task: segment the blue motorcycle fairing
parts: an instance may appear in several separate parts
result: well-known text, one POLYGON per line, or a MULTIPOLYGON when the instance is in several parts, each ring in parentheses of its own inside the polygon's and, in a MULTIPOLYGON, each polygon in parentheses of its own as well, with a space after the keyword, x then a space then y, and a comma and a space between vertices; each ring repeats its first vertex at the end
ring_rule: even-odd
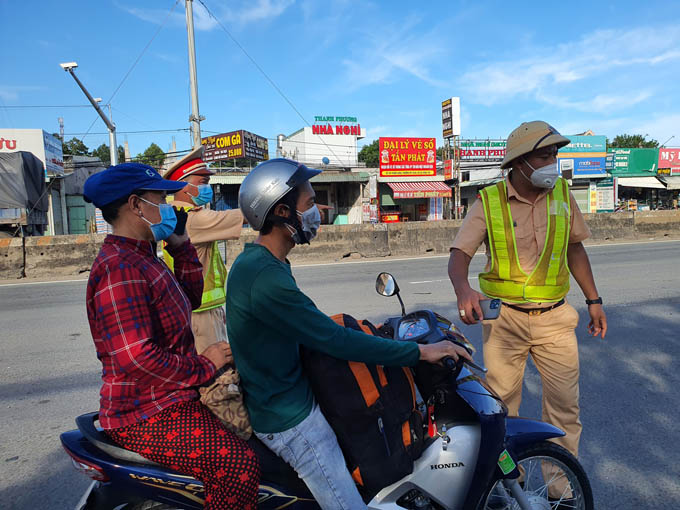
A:
POLYGON ((61 434, 61 440, 63 447, 83 460, 91 463, 101 468, 108 477, 110 481, 100 483, 100 490, 107 491, 109 487, 113 489, 111 493, 119 495, 123 502, 151 500, 181 505, 189 509, 202 509, 204 505, 203 494, 203 485, 199 481, 164 468, 138 464, 125 464, 93 446, 77 429, 61 434))
MULTIPOLYGON (((91 508, 111 508, 111 503, 118 504, 151 500, 178 506, 182 508, 201 510, 204 506, 204 491, 202 483, 194 478, 177 473, 160 466, 153 466, 130 463, 125 463, 108 455, 94 446, 77 430, 62 433, 60 437, 63 447, 81 459, 100 467, 109 478, 109 482, 100 482, 93 490, 100 494, 92 494, 88 501, 95 503, 91 508), (101 499, 107 505, 99 507, 96 503, 101 499)), ((288 487, 281 487, 263 478, 258 491, 258 510, 273 510, 281 508, 319 510, 318 504, 307 495, 297 494, 288 487)))
POLYGON ((506 444, 513 449, 519 448, 529 444, 535 443, 549 439, 564 436, 565 432, 558 428, 550 424, 533 419, 518 417, 506 417, 506 444))

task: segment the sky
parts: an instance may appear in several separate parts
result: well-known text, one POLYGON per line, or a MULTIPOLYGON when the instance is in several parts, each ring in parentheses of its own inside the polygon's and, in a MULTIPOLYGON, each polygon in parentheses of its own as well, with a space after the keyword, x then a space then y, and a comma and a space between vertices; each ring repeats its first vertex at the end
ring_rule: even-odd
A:
MULTIPOLYGON (((453 96, 460 96, 462 138, 504 138, 523 121, 546 120, 565 135, 589 130, 612 137, 623 133, 647 135, 669 146, 680 146, 680 9, 677 1, 557 2, 458 1, 248 0, 195 0, 194 13, 199 100, 203 135, 244 129, 269 138, 272 155, 277 134, 291 134, 319 116, 354 116, 367 133, 360 146, 382 136, 434 136, 441 146, 441 101, 453 96)), ((191 112, 184 0, 23 1, 0 0, 0 43, 3 49, 0 76, 0 128, 41 128, 49 132, 59 132, 58 117, 63 117, 66 140, 77 135, 91 150, 108 141, 107 129, 74 81, 58 63, 77 61, 76 73, 94 97, 110 100, 120 146, 127 139, 133 157, 154 142, 169 152, 173 136, 180 151, 191 148, 188 119, 191 112)))

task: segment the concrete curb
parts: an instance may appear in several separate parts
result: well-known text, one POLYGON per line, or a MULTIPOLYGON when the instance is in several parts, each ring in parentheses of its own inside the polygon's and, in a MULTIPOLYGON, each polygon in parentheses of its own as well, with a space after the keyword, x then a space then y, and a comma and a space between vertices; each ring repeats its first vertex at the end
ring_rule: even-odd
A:
MULTIPOLYGON (((291 253, 290 260, 297 263, 330 262, 351 259, 390 257, 409 257, 433 254, 446 254, 462 223, 459 219, 434 222, 416 222, 393 224, 323 226, 313 244, 298 247, 291 253)), ((25 258, 25 275, 31 278, 46 276, 69 276, 88 271, 104 239, 104 234, 86 235, 31 237, 25 238, 25 249, 21 238, 0 239, 0 279, 13 279, 21 276, 25 258)), ((586 221, 591 230, 593 241, 643 240, 680 235, 680 211, 653 211, 585 215, 586 221)), ((226 242, 227 261, 232 262, 242 250, 245 243, 254 241, 258 233, 245 228, 239 240, 226 242)))

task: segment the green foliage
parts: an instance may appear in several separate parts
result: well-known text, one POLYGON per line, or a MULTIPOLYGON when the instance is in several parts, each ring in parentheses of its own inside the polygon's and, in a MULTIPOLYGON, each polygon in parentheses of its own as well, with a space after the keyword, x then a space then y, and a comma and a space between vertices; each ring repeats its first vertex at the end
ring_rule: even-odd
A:
POLYGON ((377 168, 379 165, 379 140, 375 139, 371 144, 364 145, 358 155, 358 161, 365 162, 367 167, 372 168, 377 168))
POLYGON ((658 141, 653 139, 647 140, 645 135, 638 135, 640 134, 632 135, 624 134, 622 135, 618 135, 611 141, 607 140, 607 146, 610 148, 655 148, 659 146, 658 141))
POLYGON ((141 154, 138 154, 135 160, 138 162, 142 163, 158 168, 163 164, 165 157, 165 153, 157 144, 153 143, 141 154))
MULTIPOLYGON (((92 156, 99 157, 102 162, 105 166, 110 166, 110 150, 108 144, 101 144, 98 148, 92 151, 92 156)), ((125 158, 125 153, 123 147, 119 145, 118 148, 118 162, 120 163, 124 162, 125 158)))
POLYGON ((70 155, 85 156, 89 155, 89 150, 82 140, 74 137, 70 140, 62 143, 62 149, 64 155, 70 155))

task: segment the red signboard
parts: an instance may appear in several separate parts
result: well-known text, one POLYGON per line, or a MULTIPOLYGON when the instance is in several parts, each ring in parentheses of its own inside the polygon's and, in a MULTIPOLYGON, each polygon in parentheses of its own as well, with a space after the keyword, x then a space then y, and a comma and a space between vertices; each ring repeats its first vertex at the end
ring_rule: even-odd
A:
POLYGON ((659 150, 658 169, 670 169, 670 175, 680 175, 680 148, 660 148, 659 150))
POLYGON ((379 165, 381 177, 419 177, 436 175, 436 151, 435 138, 381 138, 379 140, 379 165))
POLYGON ((452 180, 453 178, 453 160, 449 159, 444 161, 444 179, 447 180, 452 180))

